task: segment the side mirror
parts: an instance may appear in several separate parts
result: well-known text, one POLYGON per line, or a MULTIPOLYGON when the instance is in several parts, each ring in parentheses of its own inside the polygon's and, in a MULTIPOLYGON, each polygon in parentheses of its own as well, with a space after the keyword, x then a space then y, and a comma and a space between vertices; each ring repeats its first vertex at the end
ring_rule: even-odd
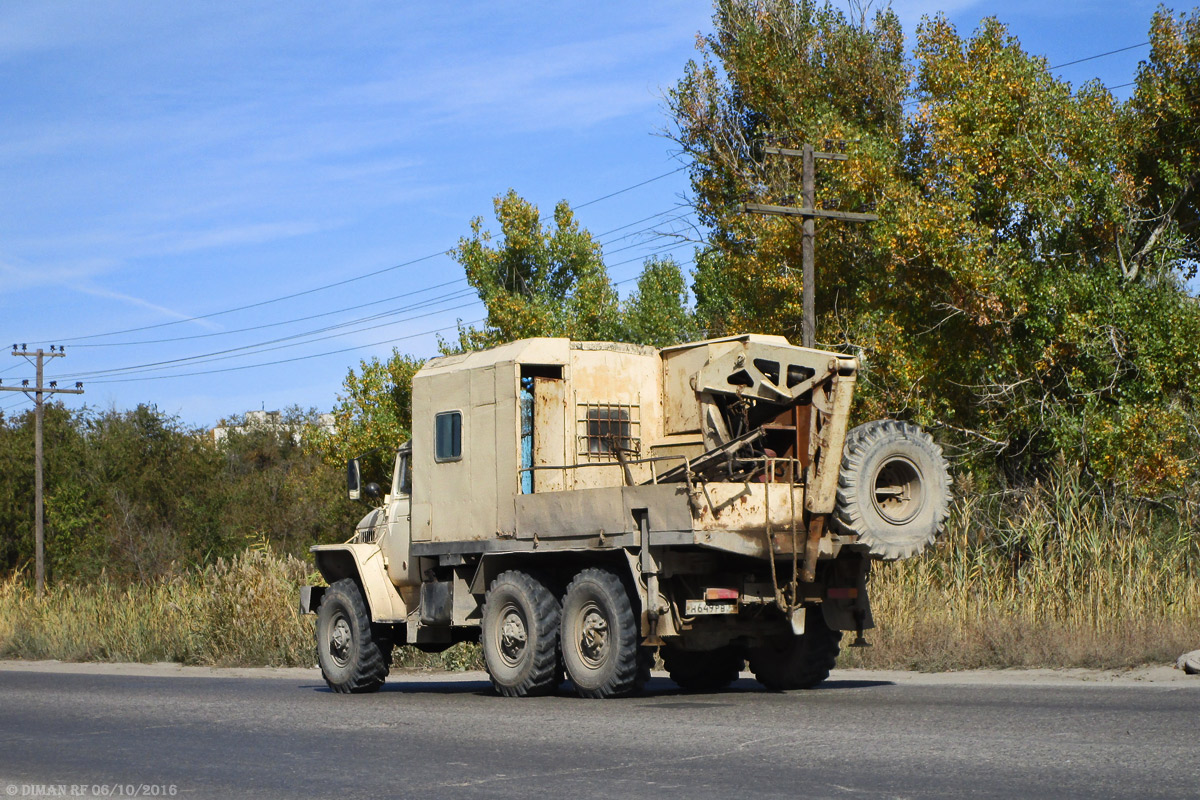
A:
POLYGON ((347 489, 349 500, 359 500, 362 495, 360 487, 361 482, 360 471, 360 467, 358 459, 352 459, 347 462, 347 489))
POLYGON ((382 494, 379 484, 374 482, 370 482, 364 485, 362 492, 365 496, 371 499, 378 499, 382 494))

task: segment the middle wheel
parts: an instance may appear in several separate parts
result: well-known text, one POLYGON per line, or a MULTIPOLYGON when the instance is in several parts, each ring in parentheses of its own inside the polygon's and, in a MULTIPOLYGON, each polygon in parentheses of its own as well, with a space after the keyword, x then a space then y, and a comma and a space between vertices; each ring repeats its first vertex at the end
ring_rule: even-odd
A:
POLYGON ((647 677, 639 656, 638 637, 638 622, 629 593, 618 576, 605 568, 588 568, 578 573, 568 586, 563 602, 560 642, 565 670, 580 696, 591 698, 605 698, 632 693, 641 687, 647 677))
POLYGON ((504 696, 526 696, 551 693, 558 684, 558 648, 559 604, 553 594, 535 576, 517 570, 503 572, 493 580, 486 594, 481 623, 481 641, 486 668, 496 690, 504 696))

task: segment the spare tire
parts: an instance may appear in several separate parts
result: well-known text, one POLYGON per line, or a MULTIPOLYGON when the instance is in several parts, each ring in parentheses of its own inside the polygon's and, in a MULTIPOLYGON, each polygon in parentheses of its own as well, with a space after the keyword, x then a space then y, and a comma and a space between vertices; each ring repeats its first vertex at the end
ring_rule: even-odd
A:
POLYGON ((913 424, 894 420, 877 420, 856 427, 847 434, 841 464, 834 521, 842 531, 857 535, 873 557, 889 560, 903 559, 920 554, 942 530, 949 511, 951 477, 941 449, 924 430, 913 424))

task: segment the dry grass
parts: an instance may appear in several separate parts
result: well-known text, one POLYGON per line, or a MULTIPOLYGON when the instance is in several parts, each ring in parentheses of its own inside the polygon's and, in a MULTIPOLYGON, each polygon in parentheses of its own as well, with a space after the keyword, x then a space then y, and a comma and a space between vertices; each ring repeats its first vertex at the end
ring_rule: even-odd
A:
MULTIPOLYGON (((872 649, 845 649, 839 665, 940 670, 986 667, 1122 667, 1173 661, 1179 653, 1200 647, 1200 515, 1194 502, 1179 501, 1172 509, 1133 501, 1108 502, 1067 474, 1019 495, 981 496, 965 481, 945 538, 935 552, 920 559, 875 567, 871 588, 877 628, 868 635, 872 649)), ((16 575, 0 582, 0 657, 78 661, 173 661, 188 664, 306 666, 314 664, 313 618, 297 614, 298 587, 319 580, 304 561, 252 550, 230 560, 168 580, 126 586, 107 583, 51 586, 43 602, 34 601, 27 581, 16 575)), ((400 667, 466 669, 482 667, 477 646, 461 644, 435 656, 407 648, 396 649, 394 663, 400 667)))
POLYGON ((840 665, 941 670, 987 667, 1080 667, 1113 668, 1173 662, 1179 653, 1200 647, 1200 532, 1195 504, 1181 501, 1173 509, 1131 500, 1112 501, 1084 488, 1073 474, 1063 471, 1046 484, 1012 497, 980 497, 964 486, 944 538, 935 553, 907 562, 876 566, 870 583, 877 629, 868 636, 874 648, 845 650, 840 665))
MULTIPOLYGON (((50 586, 43 601, 37 602, 24 576, 13 576, 0 583, 0 658, 51 659, 70 661, 149 662, 169 661, 197 665, 236 666, 310 666, 315 664, 314 618, 298 614, 299 586, 322 582, 305 561, 249 549, 230 561, 222 560, 205 569, 146 584, 116 585, 105 580, 91 584, 50 586)), ((441 654, 428 654, 409 647, 395 649, 393 660, 397 667, 463 670, 483 667, 478 647, 458 644, 441 654)))
POLYGON ((297 559, 248 550, 230 561, 221 560, 207 568, 170 579, 143 584, 115 585, 103 579, 93 584, 50 586, 41 603, 33 597, 27 582, 15 576, 0 584, 0 657, 78 661, 173 661, 186 664, 307 666, 314 661, 312 622, 298 615, 298 586, 308 581, 310 568, 297 559))

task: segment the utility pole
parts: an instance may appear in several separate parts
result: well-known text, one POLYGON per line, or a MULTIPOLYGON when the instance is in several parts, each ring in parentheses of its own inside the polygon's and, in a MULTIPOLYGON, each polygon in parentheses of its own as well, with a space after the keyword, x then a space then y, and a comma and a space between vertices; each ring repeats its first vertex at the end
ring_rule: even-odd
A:
POLYGON ((815 346, 815 219, 819 217, 838 220, 856 222, 877 221, 878 215, 825 210, 816 208, 815 187, 815 160, 847 161, 849 156, 843 154, 814 151, 813 145, 804 144, 800 150, 770 146, 761 148, 767 154, 802 158, 802 207, 781 206, 756 203, 743 203, 743 211, 749 213, 783 216, 802 219, 801 259, 802 263, 802 346, 811 348, 815 346))
POLYGON ((53 346, 46 352, 39 348, 31 353, 24 344, 19 348, 13 343, 12 356, 35 358, 36 376, 34 387, 30 387, 28 379, 23 380, 21 387, 0 385, 0 391, 22 392, 35 402, 35 567, 36 597, 41 598, 44 594, 45 573, 44 544, 43 484, 43 438, 44 396, 58 393, 83 394, 82 383, 77 382, 74 389, 57 387, 57 381, 51 381, 48 386, 44 385, 44 359, 65 356, 65 348, 53 346))

